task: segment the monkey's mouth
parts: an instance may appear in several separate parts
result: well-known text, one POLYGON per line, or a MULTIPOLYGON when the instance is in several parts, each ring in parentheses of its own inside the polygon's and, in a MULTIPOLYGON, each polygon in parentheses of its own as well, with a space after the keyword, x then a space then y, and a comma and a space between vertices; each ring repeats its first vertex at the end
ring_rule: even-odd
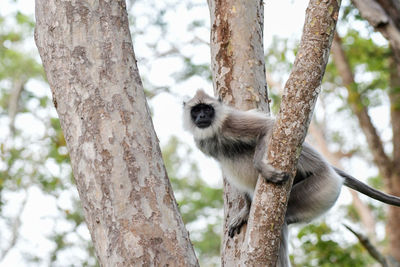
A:
POLYGON ((206 128, 210 126, 211 125, 211 121, 207 120, 200 120, 198 121, 197 121, 196 125, 200 128, 206 128))

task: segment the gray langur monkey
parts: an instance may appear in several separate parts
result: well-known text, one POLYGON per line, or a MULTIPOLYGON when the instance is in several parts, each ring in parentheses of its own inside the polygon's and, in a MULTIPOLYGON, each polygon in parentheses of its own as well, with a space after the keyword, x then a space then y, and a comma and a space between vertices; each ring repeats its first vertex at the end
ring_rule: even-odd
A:
MULTIPOLYGON (((274 119, 264 114, 254 111, 240 111, 224 105, 220 99, 216 99, 208 95, 203 90, 198 90, 195 96, 184 104, 184 128, 193 134, 196 145, 203 153, 214 158, 219 162, 224 174, 232 185, 236 187, 239 192, 243 194, 246 204, 240 212, 229 222, 228 233, 230 237, 234 236, 248 220, 251 203, 259 173, 269 182, 280 183, 285 181, 290 177, 287 173, 277 170, 262 159, 267 147, 274 123, 274 119)), ((297 171, 290 194, 285 219, 281 236, 281 244, 277 266, 285 267, 290 265, 287 248, 288 230, 287 226, 292 223, 307 222, 319 216, 331 208, 338 198, 342 185, 345 185, 370 197, 391 205, 400 206, 400 198, 383 193, 370 187, 344 172, 332 166, 316 151, 308 144, 304 142, 302 151, 298 161, 297 171)))

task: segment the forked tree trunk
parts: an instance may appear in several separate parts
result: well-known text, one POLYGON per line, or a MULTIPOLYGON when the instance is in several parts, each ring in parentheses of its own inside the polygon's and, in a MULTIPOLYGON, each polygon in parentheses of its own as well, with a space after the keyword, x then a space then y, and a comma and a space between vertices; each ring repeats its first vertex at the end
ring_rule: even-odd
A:
MULTIPOLYGON (((217 93, 228 103, 242 109, 253 108, 258 101, 266 99, 266 86, 262 55, 262 2, 225 0, 221 1, 209 0, 212 28, 211 41, 212 66, 214 87, 217 93)), ((299 52, 291 78, 288 83, 282 105, 286 115, 278 117, 278 126, 274 132, 275 138, 273 149, 279 157, 272 160, 275 167, 293 172, 296 160, 294 156, 303 141, 312 111, 328 58, 330 45, 332 40, 338 14, 339 5, 337 1, 310 1, 306 24, 307 28, 303 34, 302 46, 299 52), (293 125, 285 129, 290 129, 293 136, 287 136, 278 130, 289 123, 293 125), (286 143, 286 149, 275 145, 280 142, 286 143), (285 164, 276 163, 283 159, 285 164), (288 118, 288 112, 295 117, 288 118)), ((253 201, 251 216, 248 225, 248 229, 244 228, 240 235, 230 239, 227 235, 225 223, 224 248, 222 264, 226 266, 257 266, 261 265, 274 266, 279 245, 280 225, 283 220, 288 193, 284 191, 290 189, 290 185, 283 190, 274 186, 275 195, 264 196, 262 203, 257 195, 253 201), (243 231, 246 231, 246 241, 243 245, 243 231), (266 218, 275 220, 267 222, 266 218), (255 221, 253 214, 257 214, 255 221), (267 229, 272 231, 266 233, 267 229)), ((231 187, 226 186, 225 197, 226 222, 232 214, 237 213, 238 203, 242 202, 232 191, 231 187)), ((261 191, 265 193, 268 189, 264 187, 261 191)))
MULTIPOLYGON (((267 98, 267 86, 265 78, 265 69, 263 45, 263 1, 227 0, 223 1, 217 0, 208 0, 211 19, 211 61, 214 89, 223 99, 225 103, 229 104, 243 110, 253 109, 258 107, 269 114, 267 98)), ((236 235, 233 239, 228 236, 227 225, 231 218, 236 215, 244 204, 244 201, 233 187, 224 178, 224 234, 222 244, 222 266, 238 266, 240 259, 240 253, 245 232, 245 225, 240 234, 236 235)))
POLYGON ((155 134, 135 60, 126 11, 125 1, 74 1, 36 0, 36 22, 35 39, 42 59, 70 154, 72 167, 87 223, 101 267, 103 266, 198 266, 197 260, 177 207, 161 156, 158 140, 155 134))

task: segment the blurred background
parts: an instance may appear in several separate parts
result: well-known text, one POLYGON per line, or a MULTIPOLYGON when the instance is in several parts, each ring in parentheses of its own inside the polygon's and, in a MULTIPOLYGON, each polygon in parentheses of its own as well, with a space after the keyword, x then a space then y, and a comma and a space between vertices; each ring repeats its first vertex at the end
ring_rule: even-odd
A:
MULTIPOLYGON (((0 4, 0 266, 98 266, 84 220, 69 162, 68 152, 34 40, 34 0, 2 0, 0 4)), ((201 88, 212 94, 210 66, 209 31, 210 26, 208 6, 205 0, 127 0, 135 52, 139 68, 153 116, 154 124, 162 149, 165 162, 183 218, 202 266, 219 266, 220 242, 223 215, 222 178, 217 164, 197 151, 190 136, 182 130, 181 115, 182 101, 201 88)), ((338 29, 341 44, 354 78, 350 92, 332 59, 327 67, 320 96, 309 133, 308 141, 316 146, 332 163, 377 188, 384 190, 384 180, 379 173, 351 105, 351 92, 355 92, 363 105, 368 109, 386 152, 390 155, 393 149, 390 116, 391 105, 388 94, 391 88, 391 52, 387 41, 368 24, 350 2, 346 0, 342 4, 338 29)), ((345 188, 337 205, 325 216, 309 224, 292 227, 290 244, 294 266, 375 266, 376 262, 343 223, 365 235, 384 254, 388 248, 385 229, 387 217, 387 207, 366 197, 353 195, 345 188)), ((282 89, 291 69, 301 35, 307 1, 299 0, 265 0, 264 43, 268 86, 274 114, 278 110, 282 89)))

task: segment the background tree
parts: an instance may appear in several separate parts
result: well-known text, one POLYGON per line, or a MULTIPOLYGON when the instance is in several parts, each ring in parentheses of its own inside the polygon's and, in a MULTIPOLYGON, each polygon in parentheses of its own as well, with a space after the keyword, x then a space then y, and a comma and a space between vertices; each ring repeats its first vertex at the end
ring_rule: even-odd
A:
MULTIPOLYGON (((50 91, 41 76, 29 77, 21 92, 14 124, 15 132, 11 134, 8 100, 12 90, 9 76, 27 74, 33 66, 14 59, 12 55, 19 54, 39 66, 37 53, 33 43, 33 11, 29 10, 30 1, 25 2, 12 0, 2 2, 0 30, 4 37, 1 42, 0 103, 0 170, 2 207, 0 211, 1 237, 0 247, 4 249, 12 245, 1 261, 1 265, 10 266, 17 260, 20 265, 38 266, 75 264, 84 266, 96 264, 90 239, 73 181, 64 139, 50 96, 50 91), (22 25, 16 24, 16 17, 22 15, 31 22, 22 25), (22 33, 19 38, 14 38, 17 31, 22 33), (22 209, 17 205, 25 203, 26 208, 22 209), (15 232, 17 239, 12 238, 15 232)), ((210 72, 208 7, 204 1, 167 1, 139 0, 127 4, 139 67, 150 106, 154 115, 154 122, 161 144, 167 145, 171 134, 177 135, 185 144, 189 139, 181 133, 179 115, 182 95, 192 95, 197 88, 211 88, 210 72), (170 114, 171 109, 176 119, 166 120, 159 114, 170 114)), ((387 42, 367 24, 354 7, 344 0, 338 28, 346 55, 352 67, 355 78, 363 95, 363 102, 368 104, 369 114, 382 140, 386 152, 390 157, 393 150, 391 144, 392 132, 389 117, 389 101, 387 97, 388 68, 386 59, 389 49, 387 42)), ((331 266, 341 265, 365 266, 374 261, 345 228, 337 223, 338 219, 344 219, 362 233, 367 229, 357 207, 349 202, 348 194, 344 192, 338 205, 324 217, 304 227, 292 227, 291 250, 294 255, 294 263, 298 266, 331 266)), ((336 155, 342 155, 340 162, 344 168, 358 178, 366 179, 376 187, 383 187, 381 176, 374 165, 364 137, 347 103, 347 90, 340 86, 341 82, 333 61, 328 65, 322 88, 322 94, 316 109, 314 119, 321 130, 329 150, 336 155)), ((265 18, 266 64, 267 74, 275 83, 269 81, 269 96, 272 100, 272 110, 276 112, 280 100, 277 88, 287 79, 296 53, 300 30, 288 31, 284 26, 293 22, 296 14, 304 14, 299 1, 288 3, 280 1, 285 6, 274 9, 275 2, 268 3, 265 18), (290 39, 271 38, 274 32, 290 39)), ((188 228, 201 264, 205 266, 218 264, 219 260, 215 256, 215 247, 210 245, 197 245, 197 240, 217 240, 220 227, 207 227, 207 223, 222 226, 213 219, 222 216, 218 209, 196 204, 196 195, 187 190, 181 193, 174 187, 178 202, 182 201, 181 211, 184 219, 188 216, 188 228), (207 215, 192 221, 198 212, 207 215), (211 238, 205 238, 206 234, 214 233, 211 238)), ((219 188, 218 170, 196 150, 190 151, 178 143, 175 154, 167 146, 165 151, 174 158, 174 166, 179 165, 179 172, 170 175, 173 187, 183 178, 182 187, 187 182, 185 178, 197 177, 189 170, 192 158, 199 166, 199 174, 210 189, 219 188)), ((384 232, 387 207, 361 196, 361 200, 373 216, 375 244, 381 251, 387 251, 388 245, 384 232)), ((217 205, 221 200, 209 200, 217 205)), ((167 169, 169 163, 164 155, 167 169)))

